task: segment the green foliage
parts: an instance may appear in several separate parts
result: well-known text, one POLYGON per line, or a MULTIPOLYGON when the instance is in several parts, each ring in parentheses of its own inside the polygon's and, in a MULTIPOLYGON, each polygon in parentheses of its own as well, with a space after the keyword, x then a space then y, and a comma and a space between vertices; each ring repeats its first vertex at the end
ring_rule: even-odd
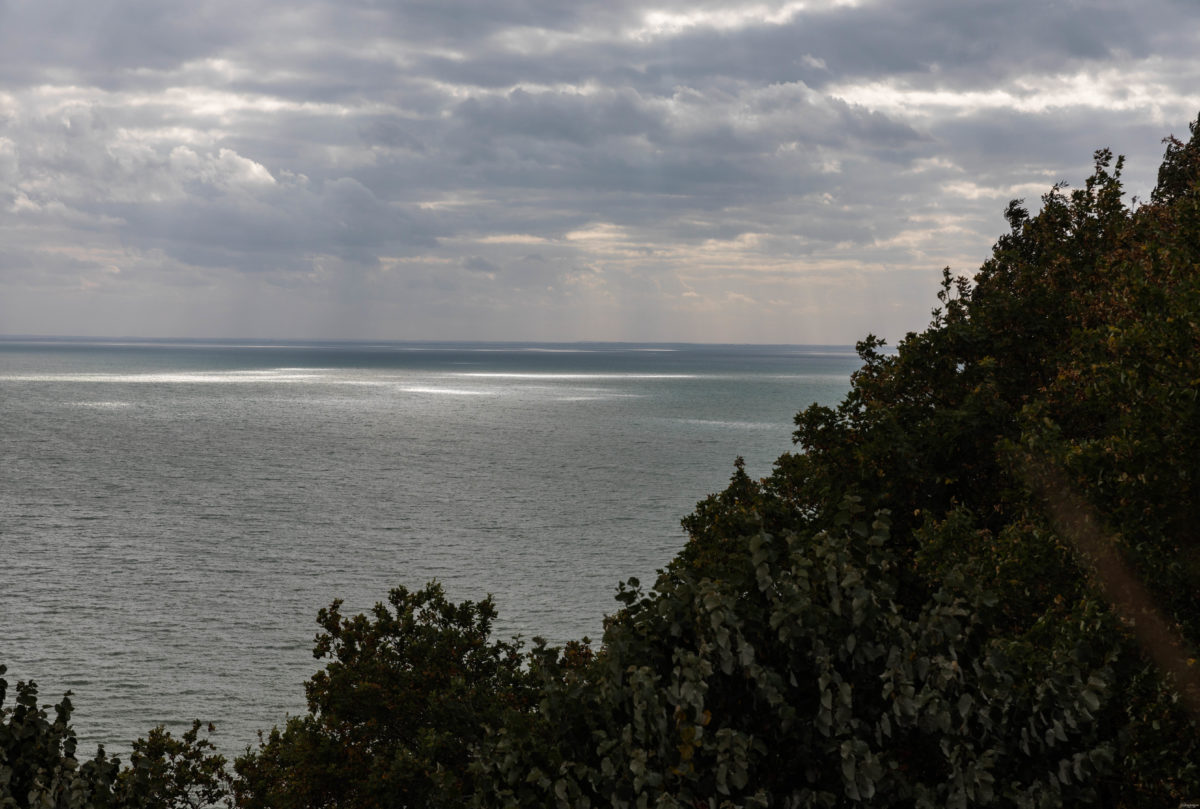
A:
POLYGON ((489 641, 495 611, 492 600, 452 604, 437 583, 413 593, 401 587, 391 591, 387 605, 377 604, 370 615, 342 616, 339 601, 319 613, 314 657, 329 661, 306 685, 309 714, 289 720, 283 730, 273 730, 255 750, 237 760, 235 789, 240 805, 248 807, 413 807, 458 806, 472 785, 466 772, 474 747, 507 711, 522 711, 529 698, 518 644, 489 641))
POLYGON ((894 353, 872 336, 857 346, 863 363, 839 407, 811 407, 796 416, 796 452, 781 457, 770 479, 751 481, 739 464, 726 490, 704 500, 684 522, 691 541, 646 595, 634 585, 617 594, 624 607, 608 621, 603 646, 584 670, 564 668, 553 650, 539 650, 539 708, 491 737, 479 761, 482 806, 801 806, 1174 805, 1200 794, 1200 678, 1197 673, 1200 473, 1200 121, 1189 144, 1171 138, 1152 203, 1131 209, 1122 201, 1121 160, 1099 150, 1093 175, 1080 189, 1051 188, 1034 217, 1017 201, 1006 212, 1010 227, 973 280, 946 274, 929 329, 906 337, 894 353))
POLYGON ((0 809, 81 809, 94 806, 110 806, 113 799, 112 789, 120 763, 100 750, 92 760, 81 763, 76 756, 76 738, 69 724, 73 707, 67 694, 54 708, 54 718, 50 719, 46 708, 38 704, 38 689, 34 682, 17 682, 15 705, 5 706, 8 684, 3 677, 7 667, 0 664, 0 809))
POLYGON ((476 768, 490 776, 475 800, 480 806, 847 806, 1051 806, 1097 799, 1096 779, 1112 771, 1113 751, 1099 718, 1116 712, 1109 659, 1118 649, 1056 649, 1047 662, 1031 642, 987 641, 985 628, 993 606, 981 595, 973 602, 945 587, 910 617, 897 602, 899 558, 893 547, 886 513, 867 520, 859 503, 845 500, 830 529, 814 535, 773 538, 760 533, 735 541, 742 552, 721 582, 676 571, 647 596, 635 588, 621 592, 627 606, 606 632, 604 648, 583 672, 543 666, 540 709, 492 738, 476 768))
POLYGON ((212 733, 215 726, 195 720, 190 728, 177 738, 161 726, 152 729, 147 737, 134 741, 129 765, 121 770, 115 785, 116 804, 124 809, 200 809, 226 802, 230 794, 229 776, 226 771, 226 759, 217 753, 211 741, 200 736, 202 730, 212 733))
POLYGON ((77 757, 77 739, 69 723, 73 707, 67 694, 54 708, 54 720, 50 719, 46 708, 38 704, 36 683, 17 682, 15 706, 4 707, 8 683, 2 676, 7 668, 0 664, 0 809, 198 809, 218 804, 228 796, 224 758, 216 754, 210 741, 199 737, 201 723, 197 722, 178 739, 161 726, 152 730, 147 738, 134 741, 130 764, 122 769, 119 759, 107 755, 100 747, 92 759, 81 762, 77 757))

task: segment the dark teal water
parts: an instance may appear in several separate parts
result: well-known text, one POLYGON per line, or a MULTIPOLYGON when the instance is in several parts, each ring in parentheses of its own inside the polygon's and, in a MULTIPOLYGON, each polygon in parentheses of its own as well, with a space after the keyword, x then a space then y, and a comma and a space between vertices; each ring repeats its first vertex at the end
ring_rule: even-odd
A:
POLYGON ((836 403, 858 362, 850 348, 656 345, 97 343, 0 340, 0 661, 9 665, 9 680, 36 678, 47 702, 69 689, 75 693, 76 727, 88 750, 97 741, 117 750, 158 722, 181 727, 195 717, 218 722, 218 744, 234 753, 303 705, 302 683, 316 668, 310 653, 318 608, 343 597, 347 611, 366 609, 399 583, 414 588, 436 577, 455 599, 496 597, 501 636, 598 637, 617 582, 634 575, 648 581, 686 541, 678 522, 704 496, 723 487, 739 454, 757 477, 789 446, 793 414, 811 402, 836 403))

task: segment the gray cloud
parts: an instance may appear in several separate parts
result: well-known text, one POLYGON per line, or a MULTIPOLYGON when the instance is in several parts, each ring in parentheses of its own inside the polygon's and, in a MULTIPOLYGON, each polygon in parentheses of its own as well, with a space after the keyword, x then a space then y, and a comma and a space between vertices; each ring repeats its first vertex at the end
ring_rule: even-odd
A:
POLYGON ((344 337, 735 340, 773 342, 850 342, 869 330, 893 337, 924 324, 941 266, 972 271, 1003 227, 1001 212, 1009 197, 1035 201, 1056 180, 1083 182, 1093 150, 1106 145, 1129 155, 1128 188, 1148 195, 1165 133, 1182 133, 1200 108, 1200 35, 1187 3, 975 3, 929 0, 848 3, 610 2, 304 2, 202 0, 183 7, 142 0, 0 2, 0 318, 0 332, 276 334, 344 337))

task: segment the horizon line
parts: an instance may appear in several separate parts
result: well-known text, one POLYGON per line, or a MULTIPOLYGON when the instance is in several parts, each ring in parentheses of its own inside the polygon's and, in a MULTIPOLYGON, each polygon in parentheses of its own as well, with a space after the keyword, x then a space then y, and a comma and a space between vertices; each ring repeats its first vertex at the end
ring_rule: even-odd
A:
POLYGON ((748 342, 707 342, 684 340, 619 340, 585 339, 570 340, 422 338, 278 337, 191 337, 118 335, 112 336, 78 335, 8 334, 0 333, 0 341, 11 342, 139 343, 159 343, 256 345, 273 346, 295 344, 322 345, 392 345, 415 344, 467 345, 478 344, 524 346, 554 345, 673 346, 709 346, 784 347, 820 347, 855 348, 855 343, 770 343, 748 342))

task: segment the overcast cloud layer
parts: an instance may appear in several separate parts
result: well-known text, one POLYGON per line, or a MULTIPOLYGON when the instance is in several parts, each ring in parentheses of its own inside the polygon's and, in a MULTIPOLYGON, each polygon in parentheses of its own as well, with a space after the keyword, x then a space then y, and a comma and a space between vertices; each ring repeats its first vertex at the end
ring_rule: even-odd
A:
POLYGON ((845 343, 872 332, 895 339, 926 324, 942 266, 973 273, 1003 229, 1002 209, 1015 196, 1034 204, 1054 181, 1083 182, 1097 147, 1126 154, 1128 192, 1148 197, 1167 133, 1185 134, 1200 109, 1200 14, 1194 1, 1089 2, 918 0, 911 2, 657 2, 526 0, 285 2, 281 0, 0 0, 0 334, 845 343))

